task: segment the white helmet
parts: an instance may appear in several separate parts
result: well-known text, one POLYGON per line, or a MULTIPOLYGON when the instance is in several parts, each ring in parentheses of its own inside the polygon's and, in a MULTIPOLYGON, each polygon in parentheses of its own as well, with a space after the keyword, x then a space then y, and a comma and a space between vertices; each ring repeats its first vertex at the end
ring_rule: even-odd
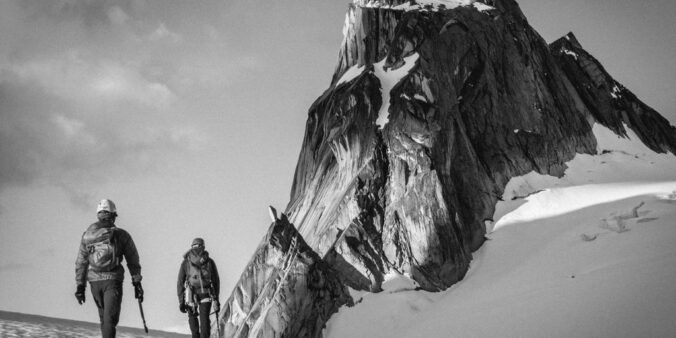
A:
POLYGON ((116 207, 113 201, 112 201, 108 199, 102 199, 99 203, 97 207, 97 213, 103 211, 107 211, 111 213, 116 213, 116 207))

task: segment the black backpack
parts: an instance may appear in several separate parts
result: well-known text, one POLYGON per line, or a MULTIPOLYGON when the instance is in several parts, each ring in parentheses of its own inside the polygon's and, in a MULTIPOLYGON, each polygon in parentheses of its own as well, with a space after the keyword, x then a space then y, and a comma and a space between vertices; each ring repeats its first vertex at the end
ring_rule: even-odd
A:
POLYGON ((190 287, 197 293, 209 293, 212 281, 211 270, 211 262, 208 258, 203 264, 199 265, 195 264, 189 259, 187 259, 188 263, 186 268, 188 269, 186 278, 190 287))

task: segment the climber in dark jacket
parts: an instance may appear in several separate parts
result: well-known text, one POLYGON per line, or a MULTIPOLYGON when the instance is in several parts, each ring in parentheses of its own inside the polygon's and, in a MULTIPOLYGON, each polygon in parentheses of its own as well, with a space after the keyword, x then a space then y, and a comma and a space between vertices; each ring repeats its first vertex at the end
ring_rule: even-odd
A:
POLYGON ((204 338, 210 336, 210 314, 212 303, 216 314, 220 311, 219 295, 220 291, 220 282, 218 272, 214 261, 210 258, 208 253, 205 249, 204 240, 201 238, 195 238, 192 242, 190 250, 183 255, 184 259, 179 270, 177 284, 177 290, 179 301, 179 307, 180 311, 189 315, 189 324, 193 338, 204 338))
POLYGON ((76 261, 76 298, 80 305, 85 302, 86 281, 89 281, 93 298, 98 310, 103 338, 115 337, 120 314, 123 287, 124 271, 121 260, 125 259, 131 276, 136 298, 141 302, 143 301, 143 290, 141 284, 142 278, 138 252, 131 236, 124 230, 115 226, 115 220, 117 216, 116 207, 112 201, 105 199, 100 201, 97 210, 98 222, 91 224, 82 236, 76 261))

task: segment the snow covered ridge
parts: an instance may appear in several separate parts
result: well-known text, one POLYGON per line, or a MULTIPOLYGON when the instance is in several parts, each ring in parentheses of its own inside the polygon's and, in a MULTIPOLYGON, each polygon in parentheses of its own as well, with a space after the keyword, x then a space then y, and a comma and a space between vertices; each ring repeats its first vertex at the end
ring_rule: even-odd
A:
POLYGON ((507 185, 501 202, 497 204, 494 218, 495 224, 487 223, 487 233, 509 225, 550 218, 595 205, 613 202, 638 196, 663 193, 674 190, 676 186, 671 187, 676 181, 676 158, 672 153, 658 154, 642 143, 634 131, 625 124, 627 137, 622 137, 597 122, 593 127, 593 133, 597 141, 597 155, 578 154, 574 159, 567 163, 568 168, 563 178, 539 174, 535 172, 512 178, 507 185))
POLYGON ((367 1, 363 0, 355 0, 354 2, 357 6, 369 8, 384 8, 405 11, 436 11, 446 9, 451 9, 459 7, 466 7, 471 6, 482 12, 483 12, 495 9, 495 8, 475 0, 411 0, 399 5, 392 6, 383 4, 381 1, 375 0, 371 0, 367 1))

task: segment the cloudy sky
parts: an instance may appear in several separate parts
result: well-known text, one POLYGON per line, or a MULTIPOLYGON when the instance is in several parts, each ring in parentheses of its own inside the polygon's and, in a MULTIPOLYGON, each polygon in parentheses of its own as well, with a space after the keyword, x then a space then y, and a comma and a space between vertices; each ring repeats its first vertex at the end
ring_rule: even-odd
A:
MULTIPOLYGON (((118 225, 130 232, 139 248, 146 292, 145 309, 149 327, 159 329, 187 329, 184 315, 178 312, 174 285, 181 257, 193 237, 202 236, 221 271, 224 302, 269 224, 266 208, 270 205, 285 209, 304 130, 307 111, 313 101, 328 87, 337 58, 348 0, 222 1, 83 0, 17 1, 0 0, 0 284, 0 309, 97 322, 96 310, 90 296, 82 308, 74 300, 74 260, 82 231, 94 220, 97 200, 108 197, 117 203, 119 211, 118 225)), ((651 106, 676 123, 676 31, 673 27, 676 5, 671 0, 654 0, 646 3, 624 0, 581 1, 521 0, 520 4, 533 25, 549 43, 571 30, 608 71, 651 106)), ((121 325, 134 326, 141 324, 130 286, 126 285, 121 325)))

